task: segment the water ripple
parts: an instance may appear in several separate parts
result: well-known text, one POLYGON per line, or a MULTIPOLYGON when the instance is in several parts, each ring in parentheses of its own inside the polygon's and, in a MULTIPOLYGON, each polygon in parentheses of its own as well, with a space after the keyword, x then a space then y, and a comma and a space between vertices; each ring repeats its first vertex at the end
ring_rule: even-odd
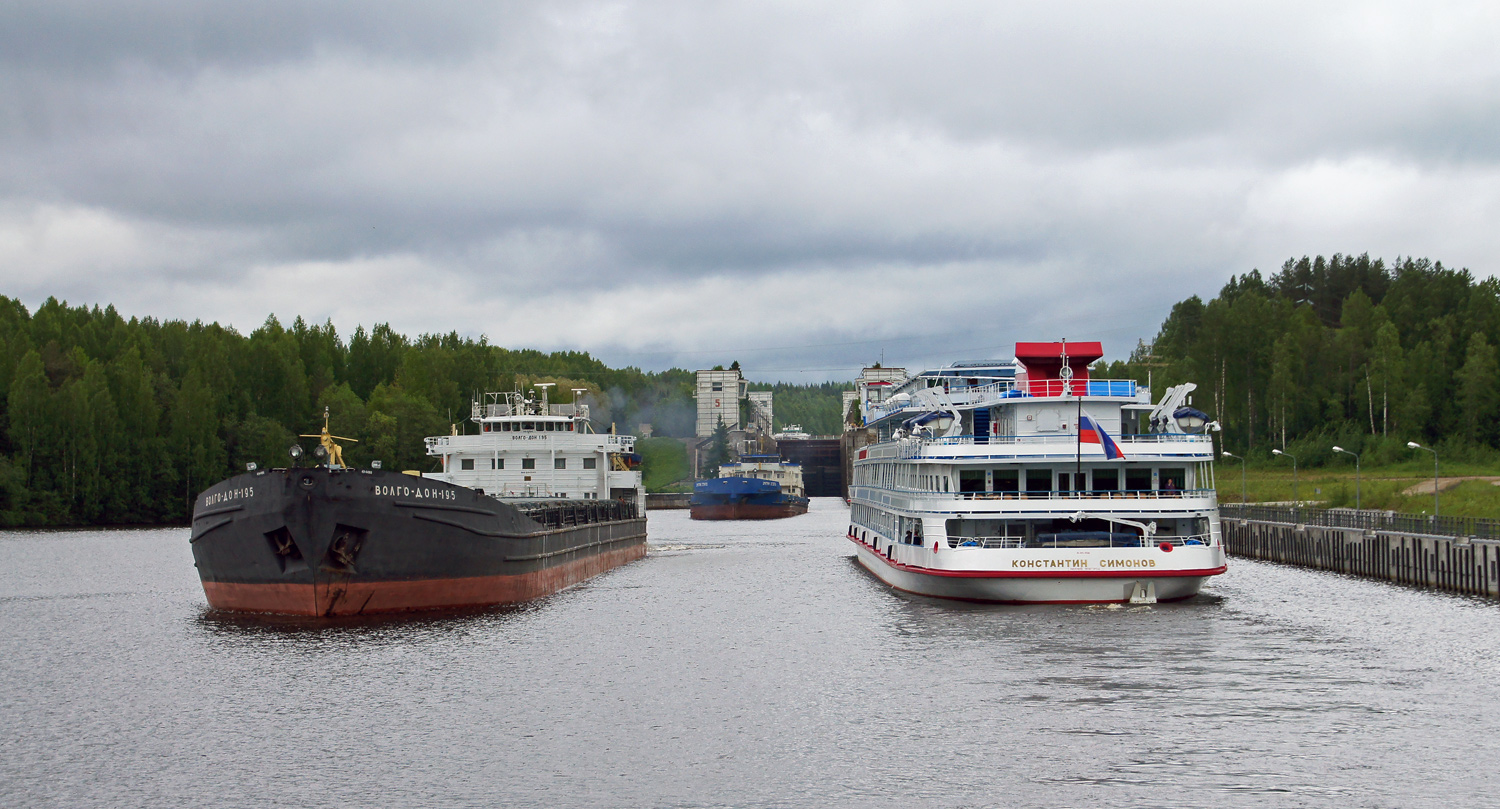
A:
POLYGON ((852 562, 842 503, 817 499, 808 515, 777 522, 703 523, 680 511, 652 512, 647 558, 527 606, 457 614, 323 621, 250 619, 206 611, 183 530, 0 533, 0 759, 0 805, 88 807, 237 805, 818 807, 915 806, 1479 806, 1500 787, 1487 765, 1500 724, 1500 649, 1496 603, 1242 560, 1190 603, 1117 607, 955 604, 893 592, 852 562))

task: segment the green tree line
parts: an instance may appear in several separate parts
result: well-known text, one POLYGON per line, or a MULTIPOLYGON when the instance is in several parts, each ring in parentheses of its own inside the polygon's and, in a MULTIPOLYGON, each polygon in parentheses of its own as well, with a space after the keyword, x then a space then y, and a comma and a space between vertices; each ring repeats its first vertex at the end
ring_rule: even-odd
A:
POLYGON ((72 306, 50 298, 33 313, 18 301, 0 296, 0 513, 0 525, 160 524, 186 521, 197 492, 255 462, 262 468, 289 464, 288 450, 300 434, 316 433, 326 407, 333 433, 358 440, 345 446, 345 460, 355 466, 381 459, 386 468, 432 470, 422 438, 475 428, 468 420, 471 401, 483 392, 513 390, 539 382, 554 382, 552 401, 568 403, 581 388, 597 429, 630 432, 647 423, 658 436, 691 436, 695 426, 694 373, 678 369, 648 373, 636 368, 613 369, 586 353, 508 349, 452 333, 406 337, 384 324, 358 328, 345 340, 330 323, 315 326, 298 318, 286 327, 273 316, 248 335, 218 324, 122 317, 113 307, 72 306))
POLYGON ((1233 452, 1264 456, 1273 448, 1305 449, 1309 464, 1328 460, 1334 443, 1383 463, 1409 459, 1408 440, 1442 447, 1455 458, 1489 458, 1500 443, 1500 386, 1500 280, 1478 280, 1466 269, 1454 270, 1427 259, 1403 258, 1389 264, 1368 255, 1324 257, 1291 259, 1267 279, 1258 270, 1231 278, 1216 297, 1206 302, 1195 296, 1175 304, 1152 343, 1142 342, 1128 359, 1099 369, 1103 375, 1151 382, 1157 395, 1170 384, 1196 382, 1195 404, 1221 422, 1223 447, 1233 452))
POLYGON ((843 392, 854 388, 851 383, 828 382, 809 385, 796 385, 784 383, 769 384, 750 382, 746 389, 753 391, 773 391, 774 429, 778 431, 789 425, 799 425, 810 435, 837 435, 843 432, 843 422, 840 412, 843 392))

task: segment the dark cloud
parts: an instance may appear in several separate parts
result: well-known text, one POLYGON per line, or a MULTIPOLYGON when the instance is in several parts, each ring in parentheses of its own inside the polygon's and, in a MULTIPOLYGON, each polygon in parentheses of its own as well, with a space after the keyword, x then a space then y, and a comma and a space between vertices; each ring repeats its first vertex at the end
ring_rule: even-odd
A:
POLYGON ((255 68, 269 63, 305 61, 326 50, 368 53, 383 60, 444 61, 462 57, 500 42, 518 14, 529 15, 530 8, 517 4, 467 2, 429 3, 394 0, 379 3, 290 0, 265 0, 253 3, 194 2, 190 0, 85 0, 13 0, 4 6, 5 25, 0 28, 0 64, 12 69, 70 76, 111 73, 130 65, 166 71, 255 68))
POLYGON ((1500 63, 1492 44, 1500 22, 1487 6, 1458 4, 907 4, 453 3, 20 3, 0 7, 0 291, 34 302, 48 294, 141 307, 140 313, 258 323, 268 310, 352 324, 386 319, 412 331, 454 329, 542 347, 589 347, 635 363, 689 363, 701 345, 753 348, 766 320, 810 350, 780 354, 773 364, 823 368, 894 343, 923 358, 1021 338, 1118 330, 1126 351, 1188 293, 1212 294, 1229 274, 1305 253, 1427 254, 1489 275, 1500 245, 1491 225, 1500 208, 1495 148, 1500 63), (380 280, 353 296, 322 292, 349 278, 380 280), (513 310, 518 298, 559 313, 546 319, 513 310), (975 339, 942 338, 958 320, 975 339))

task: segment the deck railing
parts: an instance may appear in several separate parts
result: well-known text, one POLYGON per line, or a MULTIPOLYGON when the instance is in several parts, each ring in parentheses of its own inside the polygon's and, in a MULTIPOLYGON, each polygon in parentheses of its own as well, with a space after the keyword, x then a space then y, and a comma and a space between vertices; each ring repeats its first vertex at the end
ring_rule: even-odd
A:
POLYGON ((511 503, 526 516, 546 527, 553 528, 634 519, 640 515, 637 503, 610 499, 610 500, 581 501, 573 500, 554 502, 533 500, 519 501, 511 503))
POLYGON ((1500 539, 1500 521, 1491 519, 1453 516, 1436 517, 1429 515, 1406 514, 1389 511, 1338 509, 1317 509, 1301 507, 1242 504, 1220 504, 1221 514, 1224 519, 1238 519, 1351 529, 1445 536, 1473 537, 1484 539, 1500 539))
POLYGON ((536 416, 540 415, 561 416, 574 416, 583 413, 583 408, 574 403, 556 404, 548 404, 548 412, 544 414, 518 411, 509 404, 503 404, 491 403, 482 405, 476 402, 472 406, 472 418, 494 418, 512 416, 536 416))
POLYGON ((953 496, 963 500, 1005 500, 1056 499, 1070 500, 1093 499, 1126 500, 1159 499, 1176 499, 1208 496, 1216 491, 1212 489, 1193 489, 1189 490, 1099 490, 1000 492, 959 492, 953 496))
MULTIPOLYGON (((979 386, 945 389, 945 395, 955 406, 964 407, 996 403, 1009 399, 1067 395, 1074 396, 1079 395, 1093 397, 1135 398, 1142 389, 1135 380, 1092 380, 1072 382, 1070 387, 1060 380, 1038 380, 1025 385, 1009 380, 979 386)), ((901 411, 928 412, 934 408, 931 404, 908 401, 898 405, 883 403, 870 405, 865 420, 868 425, 901 411)), ((921 394, 919 389, 913 396, 921 394)))
MULTIPOLYGON (((633 447, 635 436, 608 434, 593 434, 578 432, 542 432, 535 435, 547 437, 585 437, 602 439, 608 449, 623 451, 633 447)), ((440 450, 453 444, 451 438, 485 438, 500 441, 499 434, 474 434, 454 436, 425 436, 424 441, 428 454, 442 454, 440 450)), ((523 433, 509 433, 505 435, 523 435, 523 433)), ((509 448, 509 444, 501 444, 505 448, 509 448)))
MULTIPOLYGON (((1058 435, 1000 436, 976 436, 929 437, 888 440, 868 446, 865 457, 876 459, 889 458, 908 460, 921 456, 925 448, 937 446, 1034 446, 1051 445, 1060 448, 1066 448, 1069 454, 1073 454, 1077 441, 1071 433, 1058 435)), ((1129 446, 1180 444, 1192 446, 1194 452, 1212 452, 1212 437, 1204 435, 1169 434, 1148 434, 1115 437, 1121 444, 1129 446)))
POLYGON ((1158 490, 1099 490, 1065 491, 981 492, 946 492, 916 489, 892 488, 856 483, 853 488, 870 488, 934 498, 944 498, 965 501, 1006 500, 1066 500, 1070 501, 1093 500, 1147 500, 1209 497, 1217 492, 1213 489, 1158 490))
POLYGON ((1135 397, 1137 390, 1137 383, 1133 380, 1097 380, 1091 379, 1086 381, 1038 380, 1029 381, 1024 387, 1026 394, 1032 396, 1058 396, 1135 397))
MULTIPOLYGON (((979 436, 985 444, 1043 444, 1048 443, 1065 444, 1071 446, 1077 442, 1074 433, 1060 433, 1056 435, 1039 435, 979 436)), ((1140 444, 1176 442, 1185 443, 1212 443, 1212 436, 1204 435, 1176 434, 1131 434, 1110 437, 1123 444, 1140 444)), ((976 436, 964 435, 965 436, 920 438, 907 440, 918 440, 925 445, 967 445, 976 443, 976 436)))
MULTIPOLYGON (((1183 536, 1155 536, 1147 543, 1140 535, 1110 532, 1105 544, 1078 544, 1081 540, 1068 538, 1034 539, 1028 540, 1021 537, 997 536, 954 536, 947 539, 947 548, 957 550, 1010 549, 1056 549, 1060 547, 1094 547, 1127 548, 1153 547, 1166 544, 1176 547, 1191 545, 1209 546, 1213 542, 1211 534, 1199 534, 1183 536)), ((1096 538, 1088 541, 1097 542, 1102 541, 1096 538)))

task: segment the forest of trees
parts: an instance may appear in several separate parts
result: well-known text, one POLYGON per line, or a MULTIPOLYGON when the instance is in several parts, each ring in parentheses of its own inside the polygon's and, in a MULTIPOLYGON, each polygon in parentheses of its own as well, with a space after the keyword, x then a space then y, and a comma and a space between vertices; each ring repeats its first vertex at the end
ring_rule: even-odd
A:
POLYGON ((809 385, 795 385, 784 383, 769 384, 750 382, 747 387, 751 391, 768 390, 773 392, 773 407, 777 429, 786 425, 800 425, 809 435, 838 435, 844 430, 839 411, 842 403, 842 393, 853 388, 852 383, 835 383, 831 382, 809 385))
MULTIPOLYGON (((50 298, 32 314, 18 301, 0 296, 0 514, 2 525, 160 524, 186 521, 196 492, 254 462, 265 468, 285 465, 297 434, 317 432, 326 406, 334 433, 359 440, 344 449, 351 466, 381 459, 387 468, 432 470, 422 438, 475 427, 468 420, 471 399, 479 392, 512 390, 537 382, 555 382, 553 402, 572 401, 572 389, 583 388, 598 430, 614 424, 623 432, 649 423, 657 436, 689 436, 695 428, 694 373, 676 369, 657 373, 610 368, 586 353, 510 350, 453 334, 406 337, 381 324, 342 339, 330 324, 310 325, 297 318, 288 328, 272 317, 247 336, 216 324, 121 317, 113 308, 73 307, 50 298)), ((825 387, 775 386, 799 419, 825 387)), ((826 409, 835 428, 839 394, 834 387, 826 409)))
POLYGON ((1426 259, 1399 259, 1390 265, 1366 256, 1290 259, 1268 279, 1256 271, 1233 278, 1208 303, 1195 296, 1176 304, 1152 343, 1142 342, 1129 360, 1101 367, 1099 375, 1150 381, 1158 394, 1169 384, 1196 382, 1195 404, 1221 421, 1223 446, 1233 452, 1263 457, 1273 448, 1289 449, 1310 466, 1329 460, 1332 444, 1367 454, 1366 464, 1410 459, 1407 440, 1442 447, 1446 458, 1486 460, 1500 441, 1500 376, 1500 280, 1476 280, 1468 270, 1453 270, 1426 259))
MULTIPOLYGON (((406 337, 381 324, 341 339, 331 325, 282 324, 273 317, 247 336, 220 325, 121 317, 113 308, 73 307, 50 299, 31 314, 18 300, 0 299, 0 525, 154 524, 186 521, 196 492, 254 462, 264 467, 284 465, 296 434, 316 432, 326 406, 335 433, 359 439, 345 448, 351 465, 381 459, 389 468, 430 470, 422 438, 464 428, 474 394, 556 381, 554 401, 570 401, 573 388, 584 388, 597 426, 631 430, 649 423, 657 436, 690 436, 695 422, 692 372, 609 368, 586 353, 512 350, 452 334, 406 337)), ((1150 382, 1157 392, 1184 380, 1199 384, 1194 403, 1221 422, 1223 447, 1255 458, 1285 447, 1311 466, 1326 461, 1334 443, 1364 454, 1367 464, 1410 459, 1407 440, 1438 446, 1446 458, 1488 461, 1500 456, 1500 284, 1423 259, 1382 260, 1338 255, 1288 261, 1268 279, 1256 271, 1232 278, 1212 301, 1193 297, 1176 304, 1157 335, 1124 360, 1096 369, 1096 375, 1150 382)), ((799 422, 812 434, 838 433, 840 395, 849 385, 750 384, 775 391, 776 426, 799 422)))

